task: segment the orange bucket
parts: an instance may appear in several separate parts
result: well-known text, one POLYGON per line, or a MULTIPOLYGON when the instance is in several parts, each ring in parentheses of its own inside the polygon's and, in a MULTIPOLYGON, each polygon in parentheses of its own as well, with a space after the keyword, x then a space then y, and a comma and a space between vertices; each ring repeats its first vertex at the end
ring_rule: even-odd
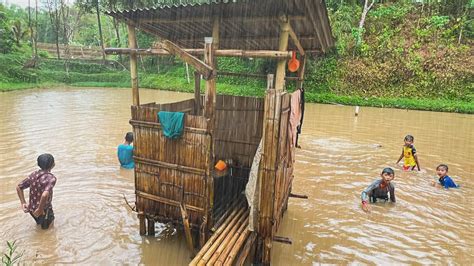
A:
POLYGON ((226 169, 227 167, 226 163, 224 161, 220 160, 216 163, 215 168, 216 169, 220 171, 222 171, 226 169))
POLYGON ((288 70, 291 72, 295 72, 299 69, 300 63, 296 58, 296 53, 294 50, 292 53, 292 58, 289 60, 288 65, 288 70))

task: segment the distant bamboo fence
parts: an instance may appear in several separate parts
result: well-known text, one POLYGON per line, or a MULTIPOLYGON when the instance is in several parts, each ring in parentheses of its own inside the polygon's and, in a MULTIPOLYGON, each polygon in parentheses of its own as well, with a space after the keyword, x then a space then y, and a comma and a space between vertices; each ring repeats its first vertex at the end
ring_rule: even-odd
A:
MULTIPOLYGON (((102 59, 102 49, 98 46, 85 46, 69 45, 69 53, 72 59, 84 59, 88 60, 93 59, 102 59)), ((38 50, 44 51, 48 52, 51 57, 57 57, 57 49, 56 44, 52 43, 37 43, 38 50)), ((59 50, 61 58, 65 58, 65 54, 66 46, 63 44, 59 44, 59 50)))

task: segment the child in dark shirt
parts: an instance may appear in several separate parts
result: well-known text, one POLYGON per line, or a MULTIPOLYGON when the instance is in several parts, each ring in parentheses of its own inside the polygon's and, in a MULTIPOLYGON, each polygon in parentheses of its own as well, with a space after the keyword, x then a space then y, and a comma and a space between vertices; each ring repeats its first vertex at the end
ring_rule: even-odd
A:
POLYGON ((394 179, 395 174, 393 168, 384 168, 381 174, 382 178, 375 181, 368 187, 363 191, 361 195, 362 205, 362 209, 367 212, 370 211, 369 201, 373 203, 382 200, 386 202, 390 198, 390 202, 396 202, 395 194, 394 190, 395 190, 394 184, 390 182, 394 179))

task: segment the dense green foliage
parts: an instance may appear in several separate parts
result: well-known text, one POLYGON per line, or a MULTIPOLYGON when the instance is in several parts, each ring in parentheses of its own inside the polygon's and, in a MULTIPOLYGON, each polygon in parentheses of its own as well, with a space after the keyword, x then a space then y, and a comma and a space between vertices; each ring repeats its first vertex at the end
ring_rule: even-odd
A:
MULTIPOLYGON (((411 1, 377 1, 368 13, 363 30, 358 30, 362 9, 361 1, 351 0, 337 1, 327 0, 333 35, 336 39, 336 47, 323 57, 311 57, 307 64, 305 85, 309 100, 314 102, 335 103, 463 112, 473 113, 474 83, 473 43, 474 23, 470 16, 472 9, 468 0, 445 1, 433 1, 423 4, 415 4, 411 1), (357 43, 358 36, 362 41, 357 43)), ((127 57, 108 57, 116 62, 113 66, 75 60, 55 60, 56 55, 40 51, 35 67, 25 67, 34 53, 33 36, 40 42, 90 46, 100 46, 96 10, 143 7, 152 3, 171 4, 174 0, 153 0, 131 1, 109 0, 77 0, 75 6, 62 6, 63 0, 40 1, 39 10, 0 6, 0 91, 58 84, 69 84, 75 86, 96 86, 129 87, 130 78, 124 66, 128 66, 127 57)), ((193 85, 191 68, 191 82, 187 83, 185 68, 181 61, 171 57, 156 58, 144 57, 139 61, 140 87, 190 91, 193 85)), ((265 84, 263 80, 250 78, 220 77, 217 92, 244 95, 262 95, 265 84)), ((220 69, 228 71, 266 74, 275 72, 275 62, 257 59, 220 58, 218 64, 220 69)), ((102 14, 101 22, 105 47, 126 47, 126 35, 125 26, 102 14)), ((150 47, 156 39, 142 32, 138 32, 138 43, 140 47, 150 47)), ((290 91, 294 84, 289 83, 290 91)))

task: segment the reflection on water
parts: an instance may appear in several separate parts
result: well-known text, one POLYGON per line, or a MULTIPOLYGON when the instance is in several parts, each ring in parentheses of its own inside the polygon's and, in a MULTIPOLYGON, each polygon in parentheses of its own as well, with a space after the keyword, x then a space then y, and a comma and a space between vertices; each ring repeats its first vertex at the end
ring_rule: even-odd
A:
MULTIPOLYGON (((472 179, 474 142, 473 138, 474 116, 466 115, 386 109, 362 108, 359 117, 353 117, 354 107, 322 105, 307 105, 301 143, 303 149, 298 150, 293 192, 308 195, 308 200, 290 198, 289 207, 278 235, 290 237, 294 243, 290 246, 275 242, 272 261, 276 265, 375 263, 381 264, 450 263, 473 264, 473 183, 472 179), (360 192, 374 180, 385 166, 396 167, 397 205, 380 204, 374 205, 371 214, 364 214, 360 208, 360 192), (396 165, 405 134, 414 134, 422 171, 410 173, 401 172, 396 165), (435 168, 441 162, 448 164, 454 180, 462 185, 462 189, 445 191, 428 185, 435 168)), ((133 202, 134 196, 133 171, 119 169, 116 157, 116 146, 123 141, 124 134, 129 130, 131 94, 130 89, 68 89, 32 90, 0 94, 0 183, 0 242, 17 239, 20 250, 25 250, 24 263, 113 263, 183 265, 189 263, 189 254, 182 233, 164 225, 156 224, 157 237, 139 237, 137 216, 126 206, 123 196, 133 202), (43 152, 53 153, 57 162, 54 172, 58 178, 53 203, 56 216, 54 228, 45 232, 37 227, 31 217, 21 212, 15 189, 16 184, 36 168, 36 157, 43 152)), ((192 98, 190 94, 141 90, 141 102, 165 102, 192 98)))

